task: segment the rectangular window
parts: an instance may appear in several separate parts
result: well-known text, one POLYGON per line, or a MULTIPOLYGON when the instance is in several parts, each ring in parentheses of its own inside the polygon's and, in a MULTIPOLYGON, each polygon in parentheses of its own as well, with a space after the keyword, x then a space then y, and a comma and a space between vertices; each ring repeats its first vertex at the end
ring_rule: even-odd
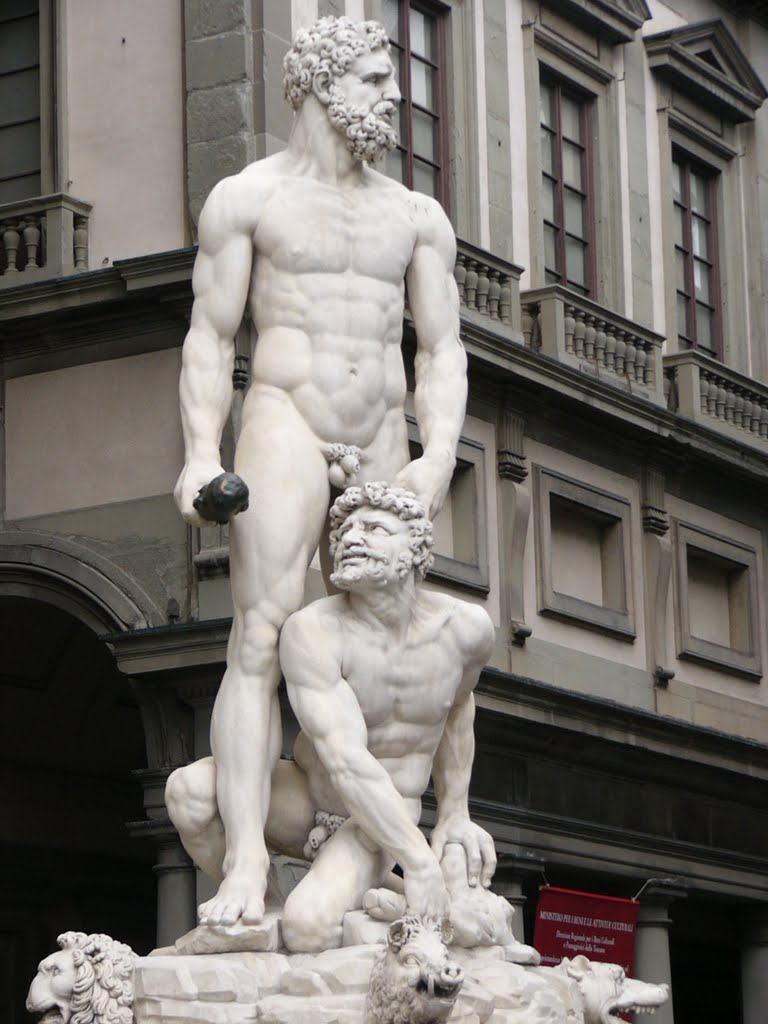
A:
POLYGON ((437 5, 417 0, 382 0, 382 18, 392 46, 391 53, 398 83, 403 99, 396 125, 399 138, 398 147, 387 155, 385 172, 408 187, 435 197, 447 208, 448 139, 446 109, 445 56, 445 10, 437 5))
POLYGON ((39 195, 41 191, 40 101, 40 48, 38 0, 18 0, 14 3, 0 5, 0 204, 39 195))
POLYGON ((672 179, 674 216, 677 329, 681 349, 698 349, 716 358, 722 358, 716 218, 716 175, 681 154, 674 154, 672 166, 672 179))
POLYGON ((540 125, 545 278, 546 283, 560 283, 584 295, 591 295, 594 290, 594 256, 591 190, 592 173, 591 160, 590 101, 582 94, 547 76, 540 81, 540 125))

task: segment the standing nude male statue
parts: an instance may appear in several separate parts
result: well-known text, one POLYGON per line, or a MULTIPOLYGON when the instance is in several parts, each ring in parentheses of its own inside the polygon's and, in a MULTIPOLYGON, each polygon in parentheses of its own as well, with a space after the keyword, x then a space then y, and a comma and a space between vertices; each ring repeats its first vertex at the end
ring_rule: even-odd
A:
MULTIPOLYGON (((341 945, 344 914, 364 905, 378 917, 397 896, 375 891, 389 880, 395 862, 403 868, 402 899, 409 913, 440 919, 449 915, 450 903, 444 875, 446 845, 460 848, 469 886, 481 890, 489 885, 497 862, 492 837, 469 819, 468 796, 474 753, 474 687, 493 646, 495 630, 484 608, 419 586, 431 561, 432 529, 414 494, 376 482, 347 489, 335 502, 331 511, 332 580, 342 593, 313 602, 290 617, 282 632, 280 652, 290 699, 301 728, 294 746, 294 761, 280 760, 273 776, 273 805, 267 821, 267 840, 273 848, 299 856, 319 812, 335 816, 337 826, 321 848, 307 875, 288 897, 282 915, 282 939, 291 951, 317 952, 341 945), (436 826, 429 844, 419 828, 421 799, 432 775, 438 806, 436 826)), ((168 809, 190 855, 213 876, 220 874, 224 855, 222 826, 216 803, 218 763, 209 757, 177 770, 168 780, 168 809)))
POLYGON ((217 184, 201 213, 191 326, 185 342, 180 390, 186 459, 174 496, 188 522, 203 524, 193 503, 199 491, 222 472, 218 445, 232 396, 233 338, 247 304, 258 335, 252 358, 252 382, 244 404, 234 469, 250 488, 250 507, 231 521, 230 566, 234 612, 225 673, 214 709, 211 729, 218 807, 227 843, 218 895, 199 908, 202 924, 258 923, 263 915, 268 858, 263 833, 270 800, 270 777, 281 748, 279 709, 275 694, 279 679, 278 638, 284 622, 301 604, 307 567, 321 536, 330 501, 329 460, 336 484, 386 479, 414 492, 434 516, 449 487, 466 400, 466 359, 459 337, 458 295, 454 281, 455 237, 443 210, 432 198, 410 192, 367 165, 396 142, 390 119, 400 98, 384 30, 378 24, 326 18, 298 34, 284 64, 286 93, 297 113, 286 149, 217 184), (423 457, 409 463, 404 405, 407 386, 400 346, 406 282, 417 339, 415 407, 424 448, 423 457))

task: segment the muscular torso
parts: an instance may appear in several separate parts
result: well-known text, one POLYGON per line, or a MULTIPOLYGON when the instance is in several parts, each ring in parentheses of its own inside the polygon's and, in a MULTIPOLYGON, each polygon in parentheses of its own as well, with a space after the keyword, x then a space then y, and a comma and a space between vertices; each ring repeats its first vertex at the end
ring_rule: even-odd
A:
MULTIPOLYGON (((426 606, 415 619, 405 644, 395 651, 387 635, 376 636, 369 628, 360 629, 347 617, 338 617, 339 628, 342 632, 344 654, 340 672, 356 697, 366 725, 368 750, 387 771, 400 795, 406 799, 415 822, 419 819, 421 797, 429 782, 432 765, 449 714, 456 701, 465 666, 452 624, 452 609, 437 596, 423 599, 426 606)), ((295 758, 307 774, 311 793, 318 808, 346 814, 347 810, 333 790, 326 772, 308 738, 300 732, 294 751, 295 758)))
POLYGON ((343 189, 303 177, 282 176, 263 201, 253 237, 255 255, 250 292, 251 314, 259 335, 253 356, 253 400, 258 401, 260 390, 276 388, 288 395, 306 423, 322 441, 340 441, 365 447, 372 442, 389 411, 402 409, 406 386, 400 347, 404 301, 404 276, 414 250, 417 235, 408 192, 369 172, 358 187, 343 189))

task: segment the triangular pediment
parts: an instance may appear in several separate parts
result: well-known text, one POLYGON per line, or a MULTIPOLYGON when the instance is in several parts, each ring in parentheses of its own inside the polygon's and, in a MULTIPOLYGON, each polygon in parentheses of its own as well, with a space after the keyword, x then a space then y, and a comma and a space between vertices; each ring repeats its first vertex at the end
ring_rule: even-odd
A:
POLYGON ((614 44, 631 41, 642 24, 652 16, 645 0, 542 0, 542 3, 563 17, 571 20, 582 28, 614 44))
POLYGON ((733 36, 721 20, 715 19, 682 27, 645 37, 644 41, 650 65, 654 72, 695 101, 715 110, 735 123, 751 120, 768 94, 765 87, 733 36))

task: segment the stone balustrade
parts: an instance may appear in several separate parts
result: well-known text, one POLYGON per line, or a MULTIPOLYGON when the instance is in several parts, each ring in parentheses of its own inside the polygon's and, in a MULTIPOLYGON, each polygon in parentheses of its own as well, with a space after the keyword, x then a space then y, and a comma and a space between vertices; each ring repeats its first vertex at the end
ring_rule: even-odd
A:
POLYGON ((524 344, 530 348, 661 404, 664 400, 661 355, 662 336, 559 285, 525 292, 522 296, 522 331, 524 344))
POLYGON ((0 288, 88 269, 88 221, 91 205, 61 193, 0 205, 0 288))
POLYGON ((458 288, 461 307, 461 314, 464 319, 508 336, 511 340, 522 341, 521 331, 519 282, 522 269, 462 240, 458 240, 458 249, 454 273, 458 288))
POLYGON ((730 436, 765 450, 768 445, 768 387, 727 367, 710 357, 696 351, 688 351, 664 357, 663 362, 668 405, 671 410, 730 436))

